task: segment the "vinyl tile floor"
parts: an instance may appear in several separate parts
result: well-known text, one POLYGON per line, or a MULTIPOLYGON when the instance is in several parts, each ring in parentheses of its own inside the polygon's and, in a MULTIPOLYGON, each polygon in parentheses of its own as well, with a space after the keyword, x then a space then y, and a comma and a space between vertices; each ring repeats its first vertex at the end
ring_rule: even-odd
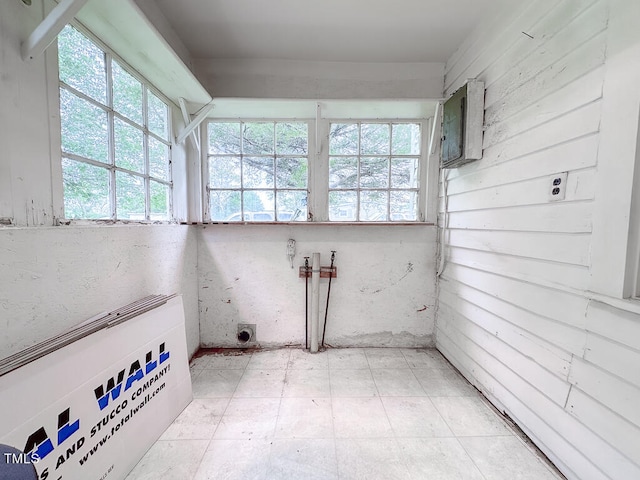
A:
POLYGON ((128 476, 126 480, 204 480, 355 479, 478 480, 550 480, 563 478, 538 455, 486 402, 482 397, 435 349, 368 348, 331 349, 315 354, 290 348, 232 355, 216 354, 198 356, 190 363, 194 400, 169 427, 128 476))

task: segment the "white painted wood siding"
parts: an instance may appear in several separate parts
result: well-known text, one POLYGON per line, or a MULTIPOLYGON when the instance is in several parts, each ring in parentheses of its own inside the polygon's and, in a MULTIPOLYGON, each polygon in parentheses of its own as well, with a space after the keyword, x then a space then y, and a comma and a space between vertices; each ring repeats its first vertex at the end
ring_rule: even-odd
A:
MULTIPOLYGON (((440 225, 447 224, 444 240, 445 269, 440 278, 436 327, 436 345, 487 397, 517 422, 569 479, 640 479, 640 316, 593 299, 588 290, 592 282, 592 238, 599 165, 616 159, 599 157, 601 117, 606 100, 602 93, 607 77, 610 9, 625 3, 602 0, 537 0, 494 28, 479 28, 452 57, 446 66, 445 89, 450 95, 470 77, 484 81, 486 86, 484 159, 447 173, 447 216, 444 212, 444 184, 440 192, 440 225), (558 203, 548 201, 549 175, 568 171, 566 198, 558 203)), ((639 71, 627 72, 640 80, 639 71)))

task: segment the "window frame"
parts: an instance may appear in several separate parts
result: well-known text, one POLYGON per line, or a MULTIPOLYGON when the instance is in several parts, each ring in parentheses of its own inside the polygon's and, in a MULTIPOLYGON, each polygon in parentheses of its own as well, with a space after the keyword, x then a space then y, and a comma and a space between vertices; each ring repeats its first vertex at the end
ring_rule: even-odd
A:
MULTIPOLYGON (((242 157, 268 157, 273 158, 275 163, 278 158, 305 158, 304 156, 288 154, 278 155, 276 149, 275 138, 276 130, 275 126, 279 123, 305 123, 307 127, 307 186, 306 191, 307 197, 307 215, 309 211, 310 179, 315 147, 315 135, 312 140, 313 127, 312 120, 306 119, 280 118, 214 118, 204 122, 203 137, 206 141, 206 147, 203 143, 201 150, 203 159, 202 168, 203 213, 205 221, 221 223, 241 223, 245 222, 256 223, 288 223, 290 222, 277 220, 277 191, 305 191, 305 190, 288 187, 278 188, 275 180, 276 165, 274 162, 274 186, 269 188, 255 187, 242 187, 214 188, 210 187, 209 163, 211 157, 240 157, 242 167, 242 157), (246 154, 242 152, 238 154, 209 154, 209 125, 215 123, 239 123, 242 130, 242 124, 251 123, 274 123, 274 154, 246 154), (210 199, 211 191, 239 191, 242 199, 243 192, 258 191, 264 191, 269 190, 274 191, 274 220, 247 220, 243 217, 249 212, 245 212, 241 202, 241 214, 243 218, 237 221, 233 220, 211 220, 211 209, 210 199)), ((296 220, 295 223, 304 223, 308 221, 308 217, 302 220, 296 220)))
POLYGON ((430 183, 437 182, 437 160, 427 151, 432 128, 433 118, 398 118, 390 116, 377 118, 335 116, 337 117, 305 118, 257 117, 244 116, 240 117, 216 117, 202 123, 201 137, 206 140, 201 149, 201 181, 204 223, 255 224, 265 223, 272 224, 302 224, 361 225, 410 225, 431 224, 435 222, 437 197, 432 194, 436 191, 430 183), (209 157, 214 155, 209 155, 209 124, 215 122, 304 122, 308 124, 308 181, 307 198, 308 218, 304 221, 252 221, 248 220, 228 221, 211 220, 209 197, 209 157), (393 124, 402 123, 419 124, 421 133, 418 178, 416 220, 354 221, 329 220, 329 129, 331 123, 372 123, 393 124), (426 198, 431 195, 435 198, 426 198))
MULTIPOLYGON (((175 221, 174 206, 173 155, 173 124, 172 120, 173 102, 127 62, 79 22, 74 20, 67 25, 74 28, 96 46, 104 54, 106 90, 105 96, 106 104, 103 104, 64 82, 60 77, 59 54, 57 47, 55 56, 57 81, 56 88, 59 96, 63 89, 89 105, 106 113, 107 123, 107 163, 65 151, 60 143, 61 164, 66 159, 105 169, 108 173, 108 193, 110 216, 102 218, 90 218, 68 217, 65 210, 64 179, 62 177, 62 206, 64 213, 64 222, 95 222, 114 221, 132 223, 171 223, 175 221), (119 67, 141 84, 142 94, 142 125, 114 109, 113 66, 114 59, 118 63, 119 67), (132 219, 117 217, 117 196, 116 181, 117 171, 142 179, 144 186, 144 219, 132 219), (142 133, 143 172, 139 172, 116 165, 115 145, 115 129, 116 119, 142 133), (167 106, 166 124, 167 138, 163 138, 149 129, 149 113, 148 109, 149 91, 167 106), (150 159, 150 138, 167 146, 167 180, 151 175, 150 159), (164 186, 167 190, 167 218, 161 220, 152 218, 151 205, 151 182, 164 186)), ((62 133, 62 105, 59 101, 60 124, 62 133)), ((60 167, 64 177, 64 168, 60 167)))
POLYGON ((327 178, 327 218, 329 222, 338 224, 345 223, 381 223, 385 224, 410 223, 417 223, 420 218, 420 199, 423 188, 422 171, 427 168, 427 161, 425 156, 423 139, 426 123, 422 120, 405 120, 380 118, 376 119, 325 119, 328 123, 327 129, 330 133, 332 124, 352 124, 357 125, 358 135, 358 144, 360 148, 362 137, 362 124, 389 125, 389 154, 370 154, 359 152, 352 155, 342 154, 330 154, 330 138, 327 138, 326 147, 322 150, 327 152, 327 162, 328 174, 330 170, 330 164, 331 158, 344 158, 353 157, 357 158, 358 185, 352 188, 332 188, 327 178), (420 130, 420 155, 409 155, 393 154, 393 125, 410 124, 418 125, 420 130), (388 158, 389 162, 389 181, 387 187, 368 187, 360 185, 361 160, 364 158, 388 158), (418 168, 416 182, 417 186, 409 188, 397 188, 391 186, 391 162, 394 158, 415 158, 418 163, 418 168), (372 220, 360 220, 361 192, 383 191, 387 193, 387 220, 376 221, 372 220), (356 192, 356 220, 330 220, 330 195, 332 191, 342 192, 349 191, 356 192), (391 220, 392 206, 391 195, 393 191, 402 192, 416 192, 416 208, 414 220, 391 220))

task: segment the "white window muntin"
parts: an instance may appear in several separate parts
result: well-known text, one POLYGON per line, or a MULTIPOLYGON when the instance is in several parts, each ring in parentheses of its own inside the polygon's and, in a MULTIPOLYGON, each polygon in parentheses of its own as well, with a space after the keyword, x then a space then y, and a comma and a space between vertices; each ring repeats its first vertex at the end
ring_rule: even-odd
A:
POLYGON ((59 78, 59 87, 92 106, 100 109, 107 114, 107 124, 108 156, 106 162, 62 150, 62 158, 80 162, 107 170, 109 175, 109 189, 110 219, 121 219, 117 216, 116 183, 116 172, 121 172, 141 179, 144 183, 145 210, 144 217, 135 220, 153 220, 151 210, 150 193, 152 184, 162 185, 167 188, 167 217, 162 220, 169 220, 173 217, 172 145, 170 140, 172 132, 171 101, 148 81, 94 35, 80 24, 72 21, 71 26, 83 35, 99 49, 104 54, 106 89, 106 104, 99 101, 71 86, 59 78), (114 109, 113 74, 112 63, 114 59, 122 69, 141 84, 142 92, 142 124, 131 119, 114 109), (143 140, 143 171, 132 170, 116 165, 115 156, 115 123, 116 119, 141 132, 143 140), (149 92, 166 105, 166 139, 157 134, 149 128, 148 96, 149 92), (149 139, 153 139, 166 147, 167 160, 166 169, 166 178, 162 178, 152 175, 150 165, 149 139))
MULTIPOLYGON (((418 163, 416 175, 417 186, 413 188, 397 188, 391 187, 383 190, 391 192, 414 192, 416 195, 415 220, 397 219, 377 223, 386 223, 417 222, 424 221, 426 216, 425 183, 427 168, 428 119, 422 118, 381 118, 369 119, 364 117, 352 118, 322 118, 318 121, 310 119, 290 118, 233 118, 217 118, 210 122, 304 122, 308 123, 309 146, 308 191, 308 213, 309 221, 327 221, 329 216, 329 188, 329 129, 331 123, 388 124, 418 124, 420 131, 420 155, 390 155, 394 157, 403 157, 416 158, 418 163), (321 139, 317 143, 316 138, 321 139)), ((205 193, 204 216, 207 221, 211 221, 209 206, 209 153, 203 149, 203 189, 205 193)), ((203 131, 204 135, 208 140, 208 131, 206 127, 203 131)), ((334 220, 336 224, 341 220, 334 220)))
POLYGON ((348 119, 326 119, 327 145, 322 150, 328 158, 325 163, 330 171, 332 159, 356 159, 355 167, 357 174, 354 185, 343 187, 332 187, 330 178, 327 183, 328 189, 328 196, 326 201, 327 211, 326 218, 333 222, 349 221, 354 222, 380 221, 384 223, 403 222, 414 222, 423 217, 419 209, 420 197, 423 193, 420 179, 422 169, 426 168, 424 141, 425 129, 425 121, 413 119, 348 119), (362 151, 362 125, 389 125, 388 153, 371 153, 362 151), (354 125, 357 129, 357 151, 338 154, 331 152, 331 136, 332 125, 354 125), (416 146, 419 153, 406 154, 394 153, 392 144, 394 127, 401 125, 418 125, 419 141, 416 146), (387 160, 387 186, 363 186, 361 182, 363 163, 362 158, 387 160), (393 173, 392 166, 394 159, 405 159, 415 161, 415 170, 413 174, 414 187, 395 187, 392 178, 393 173), (385 219, 381 214, 379 219, 362 218, 362 212, 363 198, 371 194, 386 195, 385 219), (332 192, 351 192, 355 198, 355 205, 350 213, 340 208, 331 212, 331 199, 332 192), (398 194, 407 193, 413 197, 412 206, 412 212, 408 214, 393 211, 392 191, 398 194))
POLYGON ((292 212, 280 212, 278 200, 281 195, 289 193, 297 193, 305 196, 305 207, 302 212, 298 211, 293 212, 298 214, 294 221, 306 221, 308 212, 309 183, 314 155, 314 147, 313 122, 309 120, 275 118, 241 119, 233 118, 229 119, 217 118, 207 122, 205 131, 208 144, 203 165, 203 186, 205 193, 205 219, 215 221, 254 221, 258 222, 281 221, 291 221, 289 216, 292 212), (277 124, 305 124, 307 129, 307 148, 306 155, 298 154, 281 154, 277 149, 277 124), (238 124, 240 131, 240 151, 235 153, 210 153, 210 128, 211 124, 238 124), (245 152, 245 138, 242 132, 245 124, 274 124, 273 140, 274 152, 265 154, 249 153, 245 152), (217 158, 237 158, 240 163, 240 184, 236 186, 211 186, 210 166, 212 161, 217 158), (307 166, 306 187, 279 186, 278 182, 277 163, 279 159, 305 159, 307 166), (273 186, 263 186, 253 187, 244 185, 245 158, 273 160, 273 186), (216 214, 211 211, 212 196, 223 192, 236 192, 240 198, 238 211, 231 212, 223 218, 215 218, 216 214), (251 193, 264 195, 267 191, 273 195, 273 211, 269 208, 265 211, 257 212, 246 205, 246 198, 251 193))

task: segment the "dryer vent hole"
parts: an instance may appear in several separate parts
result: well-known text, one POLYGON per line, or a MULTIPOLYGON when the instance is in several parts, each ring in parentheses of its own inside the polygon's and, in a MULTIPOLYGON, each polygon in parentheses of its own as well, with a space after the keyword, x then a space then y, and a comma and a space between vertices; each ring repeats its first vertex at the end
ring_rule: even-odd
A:
POLYGON ((236 337, 239 345, 244 345, 253 344, 256 340, 256 324, 238 324, 237 327, 236 337))

